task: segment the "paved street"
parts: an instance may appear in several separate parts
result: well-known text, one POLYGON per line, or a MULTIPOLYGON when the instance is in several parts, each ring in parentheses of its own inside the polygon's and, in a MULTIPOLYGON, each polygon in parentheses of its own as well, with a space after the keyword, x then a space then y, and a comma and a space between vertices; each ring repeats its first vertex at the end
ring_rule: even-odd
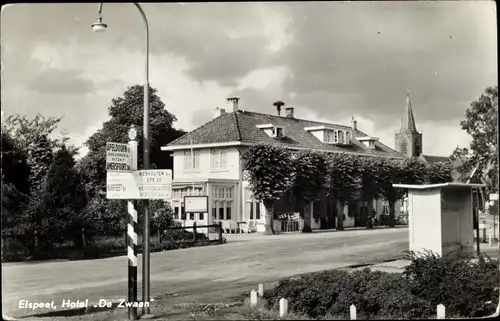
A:
MULTIPOLYGON (((397 256, 408 248, 408 228, 389 229, 362 230, 294 235, 262 236, 256 235, 227 235, 228 243, 219 246, 185 249, 151 254, 151 293, 153 297, 164 296, 174 292, 180 297, 209 292, 275 280, 295 274, 344 267, 352 265, 379 261, 397 256)), ((97 303, 99 299, 114 300, 127 297, 127 257, 116 257, 106 259, 79 261, 36 263, 7 263, 2 265, 2 301, 4 314, 14 318, 43 312, 17 308, 20 299, 41 302, 50 302, 54 300, 59 310, 62 299, 84 300, 88 299, 90 304, 97 303)), ((142 272, 139 265, 139 277, 142 272)))

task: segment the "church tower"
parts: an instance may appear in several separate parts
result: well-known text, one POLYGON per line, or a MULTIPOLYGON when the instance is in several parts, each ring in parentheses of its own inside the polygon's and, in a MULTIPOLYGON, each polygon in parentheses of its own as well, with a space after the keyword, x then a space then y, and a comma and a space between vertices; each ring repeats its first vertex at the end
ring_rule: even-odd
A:
POLYGON ((414 117, 411 104, 411 100, 409 91, 407 91, 406 105, 402 121, 400 132, 395 134, 395 150, 409 158, 414 157, 419 157, 422 153, 422 134, 417 131, 414 117))

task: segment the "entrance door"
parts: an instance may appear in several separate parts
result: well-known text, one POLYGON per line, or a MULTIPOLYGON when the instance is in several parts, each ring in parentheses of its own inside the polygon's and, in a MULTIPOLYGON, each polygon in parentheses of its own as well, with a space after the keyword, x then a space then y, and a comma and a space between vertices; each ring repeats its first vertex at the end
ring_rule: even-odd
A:
POLYGON ((256 230, 260 232, 265 230, 265 213, 264 208, 262 203, 252 199, 252 195, 251 191, 247 188, 245 188, 245 196, 244 211, 244 215, 243 220, 254 226, 256 230))

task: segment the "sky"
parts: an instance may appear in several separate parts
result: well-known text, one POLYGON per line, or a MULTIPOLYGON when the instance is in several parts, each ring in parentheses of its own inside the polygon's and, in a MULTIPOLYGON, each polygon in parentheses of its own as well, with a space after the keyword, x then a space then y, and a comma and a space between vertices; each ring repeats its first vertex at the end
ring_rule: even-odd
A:
MULTIPOLYGON (((394 133, 400 129, 407 93, 409 89, 418 130, 423 134, 423 154, 447 156, 458 146, 467 146, 471 139, 460 127, 466 108, 490 86, 498 86, 496 8, 494 1, 400 1, 376 2, 359 2, 152 3, 142 3, 150 27, 150 85, 158 90, 167 110, 177 117, 176 127, 190 131, 212 119, 217 107, 231 109, 226 97, 240 96, 240 109, 275 114, 274 100, 283 100, 288 107, 295 107, 295 117, 349 125, 352 116, 358 121, 358 128, 394 148, 394 133)), ((98 3, 62 4, 17 4, 1 7, 1 107, 5 114, 64 116, 60 128, 68 131, 72 143, 79 146, 108 119, 108 108, 113 98, 122 95, 127 86, 144 83, 145 27, 137 8, 131 3, 103 4, 102 18, 108 27, 104 33, 93 33, 91 26, 97 15, 98 3)))

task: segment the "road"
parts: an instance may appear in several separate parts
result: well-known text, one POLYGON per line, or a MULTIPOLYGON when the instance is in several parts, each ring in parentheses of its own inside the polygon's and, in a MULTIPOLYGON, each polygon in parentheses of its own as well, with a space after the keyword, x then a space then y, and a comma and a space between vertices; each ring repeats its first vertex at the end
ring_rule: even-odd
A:
MULTIPOLYGON (((176 250, 151 254, 151 295, 156 298, 165 297, 174 292, 178 296, 177 301, 198 295, 211 292, 266 282, 297 274, 344 267, 365 263, 375 262, 401 255, 403 250, 408 249, 408 228, 396 228, 394 229, 354 230, 349 231, 273 236, 249 235, 227 235, 228 243, 223 245, 176 250)), ((113 258, 79 261, 28 263, 2 263, 2 308, 4 315, 11 317, 21 317, 47 311, 48 310, 32 310, 19 308, 19 300, 28 300, 34 302, 48 302, 55 301, 55 306, 60 310, 61 300, 88 300, 91 305, 102 299, 111 301, 127 297, 127 258, 123 256, 113 258)), ((139 265, 138 276, 142 273, 139 265)))

